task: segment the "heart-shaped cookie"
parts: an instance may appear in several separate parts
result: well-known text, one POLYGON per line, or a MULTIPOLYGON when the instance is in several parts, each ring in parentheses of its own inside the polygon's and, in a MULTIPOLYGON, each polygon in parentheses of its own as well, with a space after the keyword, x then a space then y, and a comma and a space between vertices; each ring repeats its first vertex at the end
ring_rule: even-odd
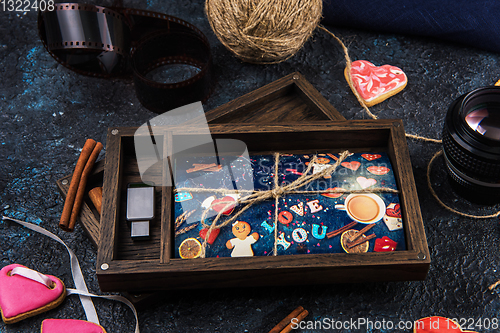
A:
POLYGON ((387 174, 390 170, 390 169, 384 166, 371 166, 366 169, 371 173, 377 175, 383 175, 387 174))
POLYGON ((368 153, 360 155, 367 160, 370 161, 372 161, 376 159, 381 158, 381 155, 379 154, 369 154, 368 153))
POLYGON ((230 215, 234 209, 235 208, 235 204, 231 204, 231 202, 235 202, 234 198, 230 196, 226 196, 221 199, 214 199, 211 205, 212 209, 218 213, 223 210, 224 210, 222 214, 226 215, 230 215))
POLYGON ((70 332, 101 333, 106 333, 105 329, 101 326, 94 323, 82 320, 68 319, 47 319, 42 321, 41 333, 66 333, 70 332))
POLYGON ((64 299, 66 295, 66 290, 63 282, 56 277, 49 275, 44 275, 18 264, 11 264, 0 269, 0 308, 3 320, 6 324, 10 324, 49 310, 58 306, 64 299), (22 272, 29 272, 23 274, 27 276, 31 275, 37 277, 40 281, 20 275, 22 272), (15 267, 21 267, 20 273, 16 274, 15 267))
MULTIPOLYGON (((220 228, 213 228, 207 241, 211 246, 214 243, 220 232, 220 228)), ((205 239, 208 232, 208 228, 204 228, 199 231, 199 233, 200 237, 204 240, 205 239)))
POLYGON ((401 218, 401 211, 400 204, 398 203, 391 203, 391 204, 387 206, 386 213, 387 216, 392 217, 401 218))
POLYGON ((355 171, 360 167, 361 163, 357 161, 353 161, 351 162, 343 162, 340 164, 344 167, 352 170, 355 171))
POLYGON ((478 333, 474 331, 470 331, 462 330, 458 323, 447 318, 436 316, 422 318, 415 322, 414 329, 414 333, 474 333, 478 333))
MULTIPOLYGON (((403 90, 407 83, 407 77, 403 71, 397 67, 389 65, 385 65, 378 67, 371 63, 365 60, 358 60, 351 63, 351 74, 352 82, 354 87, 365 103, 369 107, 379 103, 403 90)), ((344 74, 349 83, 347 67, 346 67, 344 74)))
POLYGON ((377 182, 375 179, 371 178, 367 179, 366 177, 359 177, 356 179, 358 183, 361 187, 363 189, 364 189, 376 184, 377 182))

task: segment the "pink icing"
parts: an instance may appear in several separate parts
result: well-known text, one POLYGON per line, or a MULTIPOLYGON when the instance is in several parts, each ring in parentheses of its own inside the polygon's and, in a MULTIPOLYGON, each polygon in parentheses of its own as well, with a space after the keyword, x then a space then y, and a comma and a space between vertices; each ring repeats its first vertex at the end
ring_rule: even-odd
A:
POLYGON ((41 333, 66 333, 70 332, 75 333, 107 333, 101 326, 87 321, 71 319, 45 319, 42 323, 41 333))
POLYGON ((400 68, 389 65, 385 65, 378 67, 367 61, 363 60, 357 60, 352 63, 351 68, 351 75, 354 86, 364 100, 369 102, 380 96, 385 94, 402 86, 407 83, 407 78, 404 72, 400 68))
POLYGON ((8 273, 14 268, 23 265, 12 264, 4 267, 0 271, 0 307, 4 317, 8 319, 16 316, 42 307, 50 303, 59 298, 64 291, 64 287, 63 282, 51 275, 46 275, 55 283, 55 287, 51 289, 40 283, 19 275, 8 276, 8 273))

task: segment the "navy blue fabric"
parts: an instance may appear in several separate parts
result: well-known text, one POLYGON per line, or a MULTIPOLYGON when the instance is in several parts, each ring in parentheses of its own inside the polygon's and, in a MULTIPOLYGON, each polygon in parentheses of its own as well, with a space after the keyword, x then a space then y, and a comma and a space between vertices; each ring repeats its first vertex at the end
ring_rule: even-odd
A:
POLYGON ((407 0, 389 0, 379 1, 373 0, 369 1, 363 0, 324 0, 324 24, 342 27, 350 27, 374 31, 398 33, 425 36, 431 36, 476 47, 495 52, 500 52, 500 0, 431 0, 427 1, 407 0))

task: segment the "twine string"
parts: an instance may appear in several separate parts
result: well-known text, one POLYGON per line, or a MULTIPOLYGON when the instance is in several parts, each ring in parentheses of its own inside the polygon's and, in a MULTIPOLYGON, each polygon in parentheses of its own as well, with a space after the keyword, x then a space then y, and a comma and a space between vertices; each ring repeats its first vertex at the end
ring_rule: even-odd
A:
MULTIPOLYGON (((273 193, 275 200, 274 224, 274 240, 273 255, 277 257, 277 252, 278 226, 278 212, 279 198, 281 195, 282 191, 278 191, 279 187, 278 175, 279 155, 277 152, 275 155, 275 166, 274 185, 274 189, 273 193)), ((308 170, 313 165, 313 161, 308 166, 308 170)), ((316 160, 316 156, 314 156, 313 158, 314 162, 316 160)))

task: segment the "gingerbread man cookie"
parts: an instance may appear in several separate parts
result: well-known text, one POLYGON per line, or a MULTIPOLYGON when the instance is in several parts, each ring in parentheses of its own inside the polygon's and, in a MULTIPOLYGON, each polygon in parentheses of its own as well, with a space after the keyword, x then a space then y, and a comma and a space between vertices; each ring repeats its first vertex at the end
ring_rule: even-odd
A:
POLYGON ((232 249, 231 257, 235 257, 254 256, 253 251, 251 245, 255 243, 259 239, 259 235, 256 231, 250 235, 251 229, 250 225, 246 222, 242 221, 236 221, 232 226, 232 234, 237 237, 227 241, 226 246, 228 249, 232 249))

